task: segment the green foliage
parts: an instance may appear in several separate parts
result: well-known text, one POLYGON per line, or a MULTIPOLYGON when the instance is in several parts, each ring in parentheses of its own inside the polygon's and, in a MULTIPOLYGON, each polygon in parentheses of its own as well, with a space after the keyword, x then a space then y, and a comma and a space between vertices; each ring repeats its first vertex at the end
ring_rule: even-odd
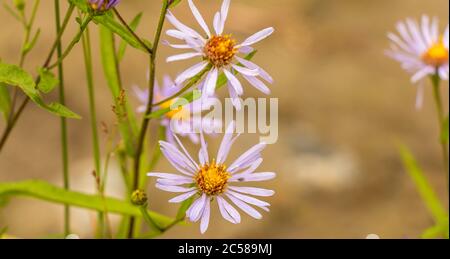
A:
MULTIPOLYGON (((55 186, 43 181, 35 181, 31 181, 0 183, 0 197, 13 195, 18 196, 26 196, 43 200, 55 203, 71 205, 72 206, 104 212, 133 216, 140 216, 141 214, 139 208, 130 203, 115 198, 107 197, 104 199, 99 195, 94 195, 86 194, 74 191, 69 191, 55 186)), ((161 226, 166 226, 172 222, 172 219, 155 212, 149 211, 149 215, 161 226)))
POLYGON ((29 53, 34 47, 39 38, 41 31, 39 28, 34 35, 31 41, 25 43, 22 50, 23 55, 25 55, 29 53))
MULTIPOLYGON (((426 178, 422 170, 419 166, 416 160, 408 148, 404 145, 400 145, 399 150, 406 170, 413 181, 424 203, 432 217, 438 226, 448 225, 448 216, 438 197, 433 188, 426 178)), ((427 236, 431 232, 436 232, 431 230, 426 231, 427 236)), ((447 237, 448 235, 448 227, 447 229, 447 237)))
POLYGON ((7 120, 10 112, 11 106, 11 100, 10 96, 9 91, 6 84, 2 83, 0 83, 0 113, 2 113, 5 120, 7 120))
POLYGON ((46 93, 50 93, 59 83, 58 79, 49 71, 41 68, 39 71, 40 79, 38 84, 37 87, 41 92, 46 93))
POLYGON ((180 208, 179 208, 177 213, 176 218, 177 221, 181 221, 185 218, 186 212, 192 204, 194 200, 194 197, 192 197, 181 203, 180 208))
MULTIPOLYGON (((128 30, 123 26, 115 20, 113 16, 107 13, 102 15, 98 15, 93 18, 93 20, 96 24, 100 24, 106 27, 113 32, 119 36, 124 40, 131 46, 137 49, 141 50, 146 51, 128 30)), ((80 10, 85 13, 89 13, 89 7, 86 0, 68 0, 73 4, 80 10)))
MULTIPOLYGON (((124 40, 122 40, 119 46, 117 57, 120 62, 123 58, 125 54, 126 49, 128 45, 128 42, 124 40)), ((142 12, 135 16, 135 17, 131 22, 129 26, 134 31, 136 30, 140 22, 142 17, 142 12)))
MULTIPOLYGON (((0 62, 0 83, 6 84, 19 87, 32 101, 40 107, 58 116, 77 119, 81 118, 80 116, 69 109, 63 105, 59 103, 54 103, 46 104, 42 98, 40 93, 31 75, 21 68, 15 65, 6 64, 0 62)), ((54 80, 50 79, 50 75, 46 74, 44 81, 44 89, 47 91, 50 85, 54 84, 54 80)))

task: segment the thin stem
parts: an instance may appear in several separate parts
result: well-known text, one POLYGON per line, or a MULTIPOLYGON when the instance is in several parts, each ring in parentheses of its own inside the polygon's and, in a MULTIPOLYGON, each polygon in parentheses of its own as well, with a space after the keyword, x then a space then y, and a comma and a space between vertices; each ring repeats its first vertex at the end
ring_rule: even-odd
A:
MULTIPOLYGON (((134 174, 133 181, 132 190, 138 189, 139 185, 139 180, 141 160, 141 155, 143 150, 143 146, 147 131, 149 125, 150 119, 148 115, 152 113, 152 105, 154 97, 154 92, 156 67, 155 64, 159 43, 168 8, 168 0, 164 0, 157 29, 155 35, 153 43, 152 51, 150 57, 150 66, 149 89, 149 93, 146 111, 145 115, 139 135, 137 146, 134 162, 134 174)), ((133 238, 134 232, 135 219, 133 216, 130 220, 130 224, 128 236, 129 238, 133 238)))
MULTIPOLYGON (((17 122, 30 100, 29 98, 25 98, 15 115, 10 119, 4 131, 0 140, 0 152, 2 151, 5 144, 17 122)), ((46 69, 56 49, 57 45, 60 41, 63 34, 67 26, 71 16, 74 10, 74 6, 75 5, 71 4, 65 16, 65 18, 61 27, 60 33, 58 34, 54 44, 53 45, 51 50, 43 66, 46 69)), ((36 81, 37 82, 41 79, 38 77, 36 81)))
POLYGON ((79 31, 70 43, 62 55, 54 64, 50 65, 47 66, 48 69, 51 69, 55 67, 65 59, 69 54, 73 48, 80 40, 84 32, 87 28, 89 24, 92 20, 93 18, 92 16, 88 16, 84 22, 82 24, 79 31))
MULTIPOLYGON (((86 28, 84 33, 82 35, 82 41, 83 53, 85 65, 86 78, 87 82, 89 99, 89 106, 90 122, 92 138, 92 144, 94 159, 94 167, 97 175, 102 179, 104 178, 99 176, 103 173, 101 173, 101 165, 100 150, 98 134, 97 127, 97 119, 95 99, 94 83, 93 74, 92 55, 89 28, 86 28)), ((99 212, 98 214, 99 224, 97 235, 100 239, 103 235, 104 229, 104 221, 108 222, 107 214, 103 215, 105 213, 99 212)), ((100 193, 103 194, 103 189, 100 183, 98 188, 100 193)))
MULTIPOLYGON (((67 122, 66 118, 61 117, 61 133, 62 155, 63 173, 64 189, 69 190, 70 186, 69 171, 68 146, 67 127, 67 122)), ((64 80, 64 76, 63 63, 58 64, 59 91, 59 100, 61 104, 65 105, 65 97, 64 80)), ((64 232, 65 236, 70 235, 70 206, 65 204, 64 209, 64 232)), ((60 9, 59 0, 55 0, 55 17, 56 29, 58 36, 61 30, 60 9)), ((62 54, 62 46, 61 41, 58 41, 57 48, 57 55, 59 58, 62 54)))
POLYGON ((115 7, 113 10, 115 14, 119 20, 133 37, 137 40, 140 45, 150 54, 152 54, 153 51, 131 28, 120 14, 115 7))
MULTIPOLYGON (((442 99, 440 85, 441 80, 438 74, 437 74, 432 77, 433 89, 434 99, 435 101, 438 118, 440 132, 439 137, 445 129, 444 125, 445 121, 445 117, 442 99)), ((442 152, 444 167, 447 179, 447 183, 448 183, 449 177, 449 156, 447 143, 440 141, 442 152)))

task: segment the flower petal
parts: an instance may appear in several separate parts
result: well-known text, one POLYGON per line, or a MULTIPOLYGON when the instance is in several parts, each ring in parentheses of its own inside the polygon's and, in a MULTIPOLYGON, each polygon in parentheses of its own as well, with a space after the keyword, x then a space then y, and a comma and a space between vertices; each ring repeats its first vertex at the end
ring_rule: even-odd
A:
POLYGON ((189 209, 187 213, 190 220, 190 221, 195 222, 199 220, 201 216, 201 214, 205 205, 206 200, 207 198, 206 194, 203 194, 202 196, 195 201, 194 202, 189 209))
POLYGON ((262 81, 255 77, 243 75, 244 78, 252 85, 258 90, 267 95, 270 95, 271 91, 262 81))
POLYGON ((239 212, 232 206, 223 198, 220 196, 218 196, 216 197, 220 212, 221 212, 223 218, 230 222, 234 224, 236 224, 240 223, 241 219, 239 212))
POLYGON ((250 69, 257 69, 259 72, 259 74, 263 79, 272 84, 274 81, 272 77, 272 76, 263 69, 254 63, 245 59, 241 58, 236 56, 236 58, 239 62, 245 66, 250 69))
POLYGON ((254 44, 268 37, 274 32, 274 28, 270 27, 262 30, 256 33, 248 38, 241 44, 238 46, 249 46, 254 44))
POLYGON ((146 176, 152 177, 156 177, 164 179, 176 180, 187 179, 191 179, 188 177, 176 174, 167 173, 151 172, 146 174, 148 175, 146 176))
POLYGON ((264 197, 268 197, 273 196, 275 192, 272 190, 260 188, 250 187, 231 186, 228 186, 228 188, 234 191, 247 194, 264 197))
POLYGON ((188 0, 189 5, 192 12, 195 18, 202 28, 206 33, 209 36, 207 37, 211 37, 211 33, 201 14, 195 5, 192 0, 188 0))
POLYGON ((259 71, 256 69, 249 69, 241 66, 235 65, 233 64, 232 66, 235 70, 243 75, 252 76, 257 76, 259 75, 259 71))
POLYGON ((166 62, 172 62, 177 61, 190 59, 194 57, 202 56, 204 54, 197 52, 191 52, 187 53, 179 54, 171 56, 166 59, 166 62))
POLYGON ((205 96, 210 97, 214 95, 218 77, 218 72, 217 68, 213 68, 208 74, 205 80, 204 90, 206 94, 205 96))
POLYGON ((205 203, 201 219, 200 228, 201 233, 204 234, 208 228, 210 219, 210 199, 208 198, 205 203))
POLYGON ((195 187, 190 188, 178 186, 174 186, 158 184, 158 182, 155 186, 156 188, 169 192, 182 193, 186 192, 190 192, 196 189, 195 188, 195 187))
POLYGON ((260 152, 266 147, 266 143, 259 143, 248 150, 232 163, 228 169, 231 172, 237 170, 239 170, 239 168, 245 168, 251 163, 258 159, 260 156, 260 152))
POLYGON ((246 213, 250 216, 256 219, 261 219, 262 217, 262 215, 255 209, 244 202, 227 193, 226 192, 227 197, 237 206, 246 213))
POLYGON ((222 34, 224 29, 225 25, 228 15, 230 4, 230 0, 224 0, 221 7, 220 18, 220 23, 219 30, 218 34, 222 34))
POLYGON ((226 69, 223 70, 225 75, 235 90, 237 95, 241 96, 243 93, 243 89, 242 85, 238 79, 230 72, 226 69))
POLYGON ((273 179, 277 176, 276 175, 274 172, 260 172, 258 173, 254 173, 245 175, 240 179, 238 179, 238 181, 243 182, 254 182, 265 181, 273 179))
POLYGON ((222 140, 217 156, 217 163, 220 164, 224 163, 228 155, 232 145, 237 138, 238 137, 237 135, 234 139, 233 137, 233 133, 235 128, 235 123, 233 120, 228 126, 226 130, 225 134, 222 140))
POLYGON ((208 64, 209 63, 205 61, 200 63, 199 63, 189 68, 183 72, 179 75, 177 77, 175 80, 176 84, 179 85, 191 78, 192 78, 203 70, 208 64))
POLYGON ((180 31, 183 32, 189 36, 194 38, 203 39, 204 41, 204 38, 197 32, 196 31, 180 22, 169 10, 166 16, 166 17, 171 24, 180 31))
POLYGON ((188 199, 197 193, 197 190, 193 190, 193 191, 185 193, 181 195, 175 197, 170 200, 169 199, 169 203, 179 203, 184 201, 188 199))

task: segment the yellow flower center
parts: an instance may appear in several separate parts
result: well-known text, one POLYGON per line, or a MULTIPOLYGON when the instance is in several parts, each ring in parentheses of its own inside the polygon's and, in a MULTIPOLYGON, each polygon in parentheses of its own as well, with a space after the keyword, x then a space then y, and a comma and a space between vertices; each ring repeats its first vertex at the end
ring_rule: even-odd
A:
MULTIPOLYGON (((165 116, 170 119, 176 118, 174 119, 184 119, 189 117, 190 115, 190 114, 189 110, 181 106, 180 106, 175 109, 171 110, 167 113, 166 112, 165 116)), ((172 108, 172 105, 176 103, 177 99, 173 99, 162 104, 159 106, 163 109, 172 108)))
POLYGON ((225 190, 228 180, 232 175, 226 171, 226 166, 216 164, 214 160, 211 164, 206 164, 202 166, 199 170, 199 172, 195 175, 194 179, 197 184, 197 186, 201 192, 211 196, 222 194, 225 190))
POLYGON ((231 38, 231 35, 216 35, 212 36, 206 44, 204 51, 207 59, 216 67, 222 67, 230 64, 235 54, 237 53, 236 42, 235 40, 231 38))
POLYGON ((441 39, 430 47, 422 56, 422 60, 426 63, 433 66, 438 67, 447 63, 448 63, 449 57, 449 51, 444 44, 442 37, 441 38, 441 39))

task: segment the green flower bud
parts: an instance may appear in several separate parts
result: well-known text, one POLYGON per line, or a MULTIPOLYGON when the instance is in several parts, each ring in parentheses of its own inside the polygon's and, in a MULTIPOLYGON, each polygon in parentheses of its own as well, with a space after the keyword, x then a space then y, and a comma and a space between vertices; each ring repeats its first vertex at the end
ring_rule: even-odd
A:
POLYGON ((23 11, 25 7, 25 0, 13 0, 13 2, 15 6, 18 10, 23 11))
POLYGON ((142 190, 137 190, 133 192, 131 196, 131 200, 134 205, 140 206, 144 206, 147 202, 147 197, 144 191, 142 190))

